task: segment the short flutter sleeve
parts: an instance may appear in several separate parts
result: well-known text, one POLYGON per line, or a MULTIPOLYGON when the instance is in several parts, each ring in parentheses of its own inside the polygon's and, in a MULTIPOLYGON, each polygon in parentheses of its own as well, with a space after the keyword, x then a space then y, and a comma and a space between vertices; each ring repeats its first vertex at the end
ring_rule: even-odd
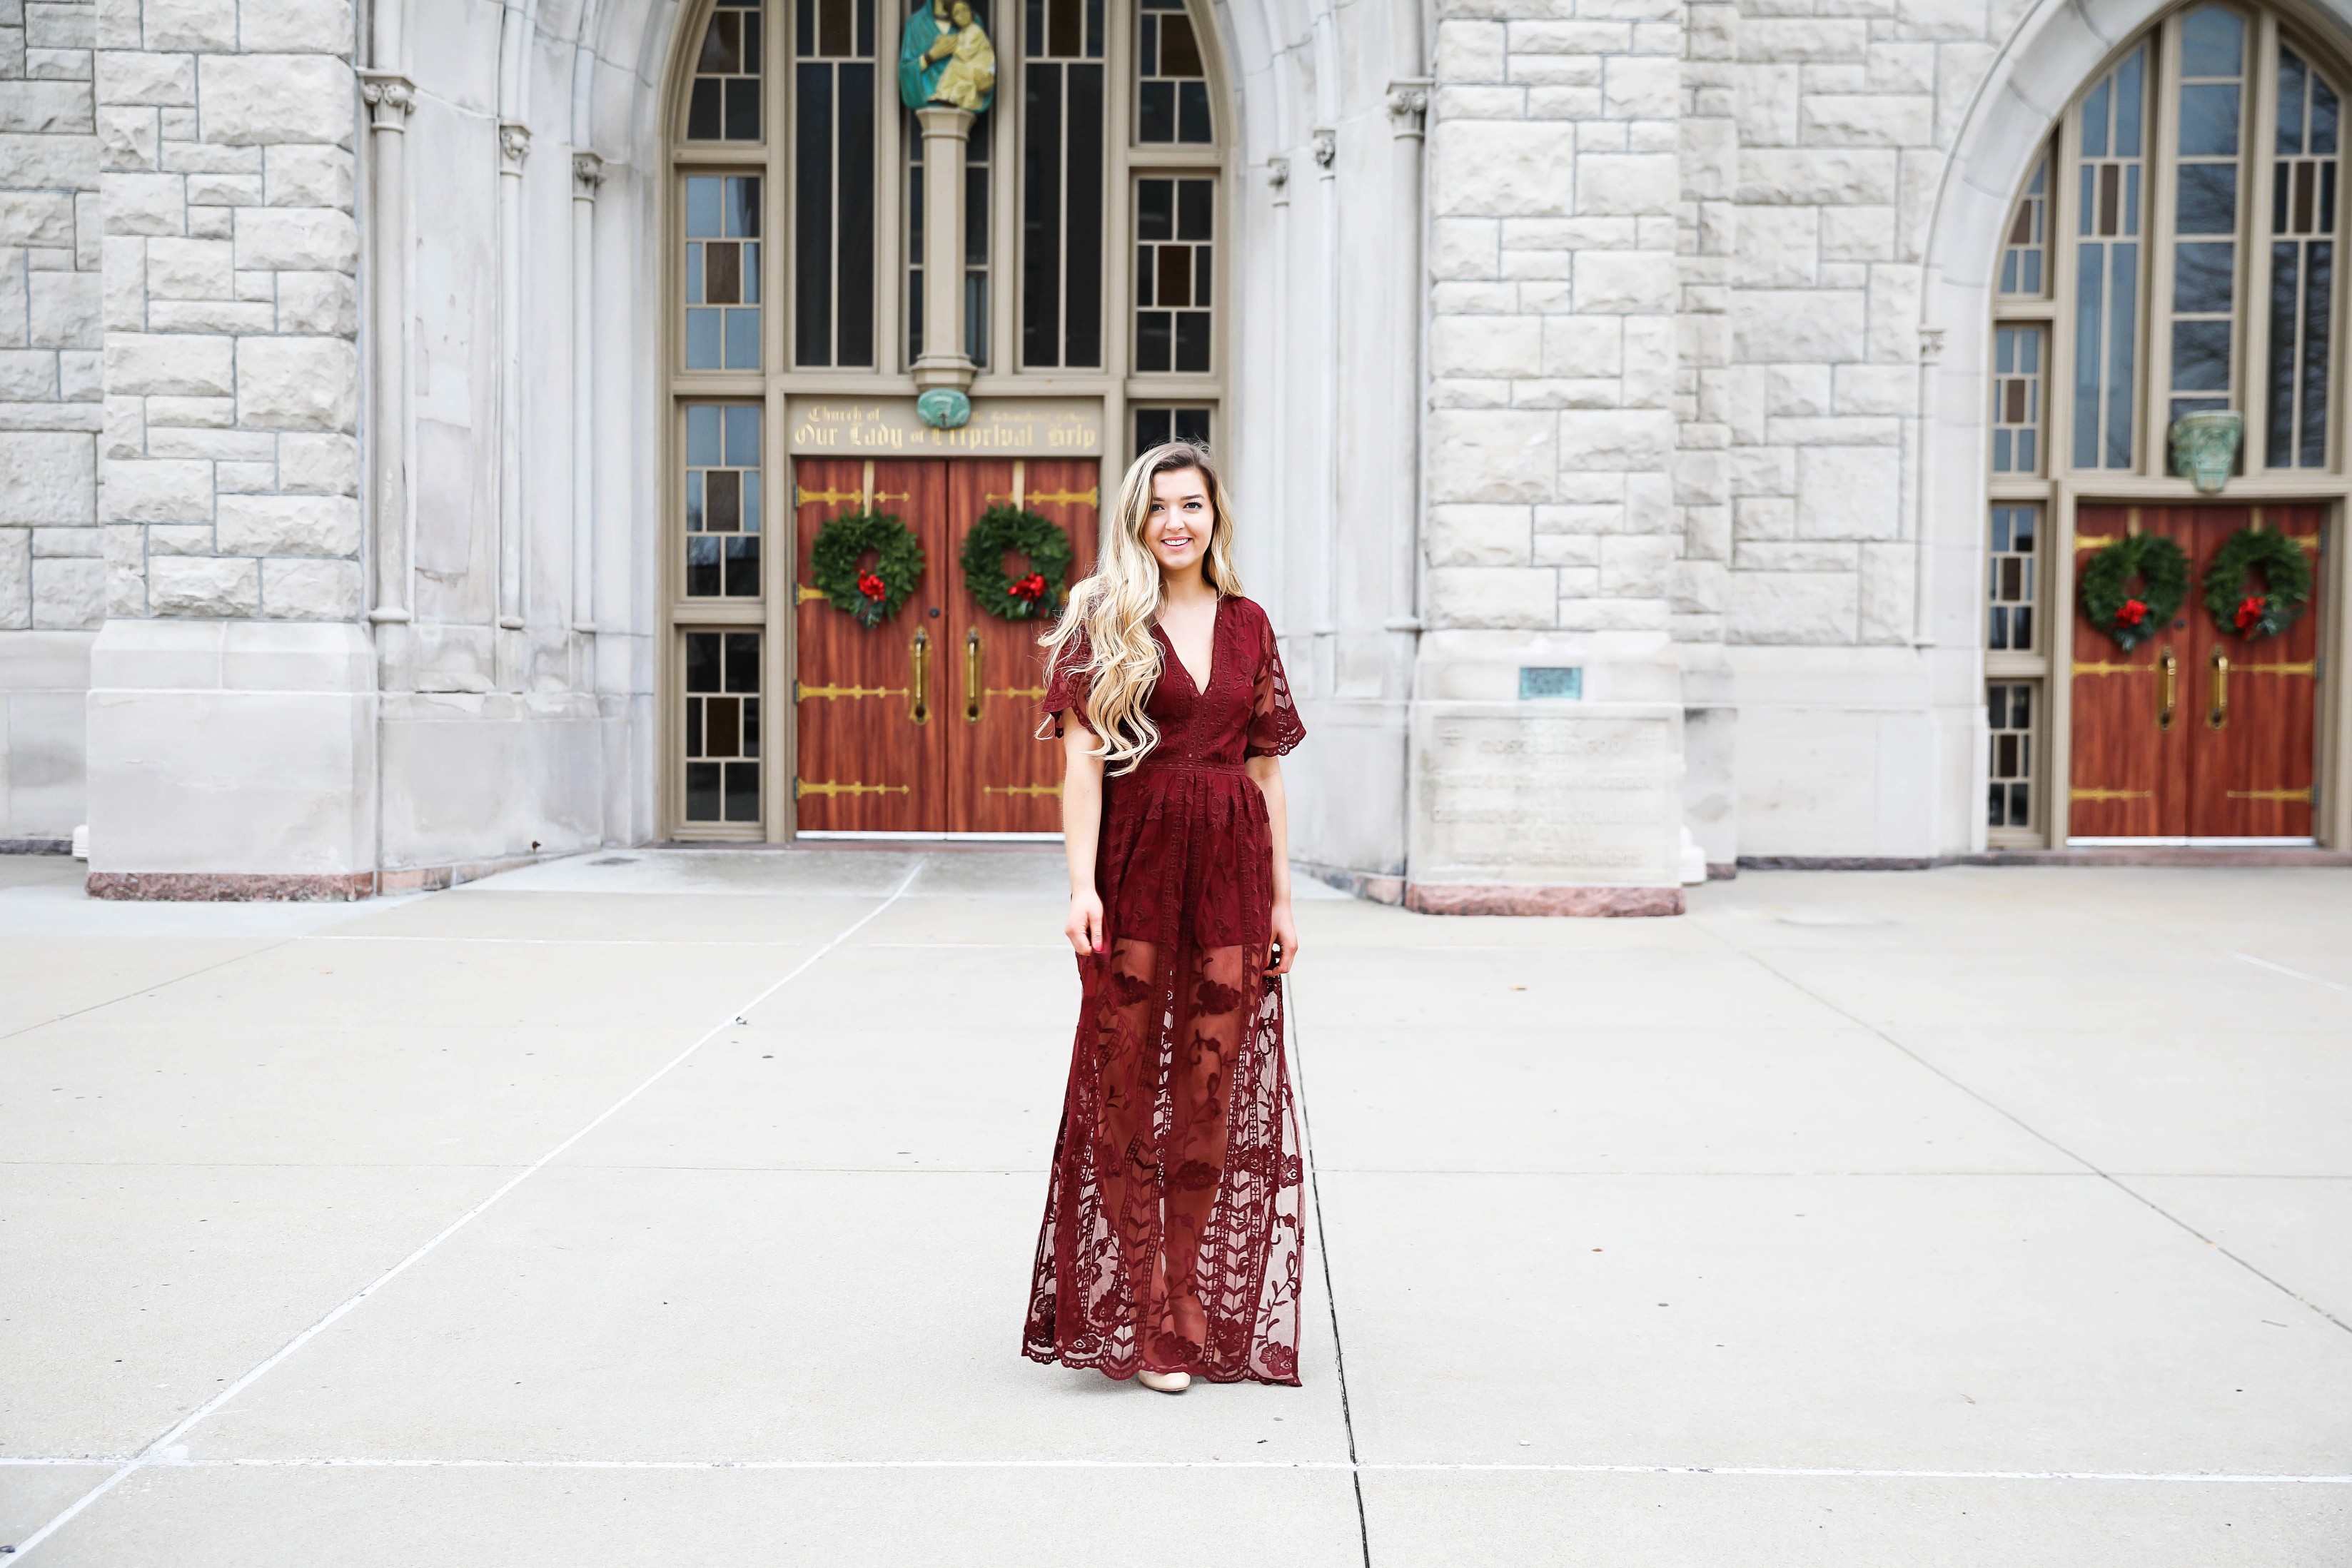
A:
POLYGON ((1273 628, 1261 611, 1256 617, 1261 644, 1244 748, 1244 758, 1285 756, 1296 747, 1307 733, 1292 700, 1273 628))
POLYGON ((1052 658, 1045 695, 1040 704, 1040 722, 1036 732, 1042 739, 1048 732, 1055 740, 1065 736, 1062 715, 1068 711, 1089 734, 1097 734, 1087 717, 1086 704, 1090 695, 1092 681, 1087 668, 1091 661, 1090 643, 1083 632, 1075 634, 1052 658))

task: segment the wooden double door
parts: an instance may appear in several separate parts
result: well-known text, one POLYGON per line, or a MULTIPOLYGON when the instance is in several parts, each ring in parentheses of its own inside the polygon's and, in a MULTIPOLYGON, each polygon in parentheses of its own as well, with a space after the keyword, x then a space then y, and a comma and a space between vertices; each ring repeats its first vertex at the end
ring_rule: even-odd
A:
POLYGON ((2068 838, 2307 839, 2313 834, 2320 614, 2318 591, 2323 509, 2315 506, 2207 505, 2122 507, 2084 505, 2077 509, 2074 544, 2077 575, 2098 548, 2129 532, 2162 534, 2179 543, 2191 564, 2190 593, 2170 622, 2126 655, 2076 608, 2070 617, 2074 627, 2068 838), (2252 643, 2215 621, 2201 600, 2203 572, 2229 537, 2250 523, 2284 534, 2306 549, 2315 566, 2314 601, 2285 634, 2252 643))
POLYGON ((794 459, 797 767, 793 789, 799 831, 825 832, 1025 833, 1059 831, 1060 745, 1034 738, 1036 702, 1044 695, 1043 620, 1006 621, 983 610, 965 586, 961 557, 967 533, 988 507, 1012 503, 1063 527, 1074 550, 1073 582, 1091 570, 1096 551, 1100 466, 1092 460, 876 459, 794 459), (814 593, 810 551, 826 520, 868 507, 898 517, 920 543, 927 565, 915 590, 897 613, 869 631, 814 593))

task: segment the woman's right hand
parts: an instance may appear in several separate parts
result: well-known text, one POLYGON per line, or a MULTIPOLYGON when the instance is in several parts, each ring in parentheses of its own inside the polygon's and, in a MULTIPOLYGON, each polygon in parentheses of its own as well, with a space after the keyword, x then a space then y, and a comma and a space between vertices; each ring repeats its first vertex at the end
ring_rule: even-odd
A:
POLYGON ((1096 956, 1103 951, 1104 912, 1100 896, 1091 890, 1072 894, 1065 931, 1075 951, 1081 956, 1096 956))

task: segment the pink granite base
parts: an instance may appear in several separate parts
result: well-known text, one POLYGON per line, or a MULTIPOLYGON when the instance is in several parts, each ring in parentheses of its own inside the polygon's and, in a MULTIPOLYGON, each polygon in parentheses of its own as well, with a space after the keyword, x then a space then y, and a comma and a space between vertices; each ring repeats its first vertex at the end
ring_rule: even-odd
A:
POLYGON ((1681 887, 1477 884, 1407 883, 1404 906, 1422 914, 1612 918, 1680 915, 1686 910, 1681 887))
POLYGON ((91 872, 86 877, 86 892, 94 898, 127 901, 223 902, 274 901, 289 902, 347 902, 369 897, 375 892, 375 873, 130 873, 91 872))

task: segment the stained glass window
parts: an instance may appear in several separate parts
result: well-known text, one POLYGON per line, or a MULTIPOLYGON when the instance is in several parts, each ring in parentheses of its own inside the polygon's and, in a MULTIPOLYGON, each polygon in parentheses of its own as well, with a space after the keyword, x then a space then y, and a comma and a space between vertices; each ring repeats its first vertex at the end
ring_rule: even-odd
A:
POLYGON ((1997 505, 1992 508, 1991 544, 1988 589, 1988 649, 1994 651, 2028 652, 2034 648, 2034 610, 2037 589, 2037 544, 2039 507, 2032 505, 1997 505))
POLYGON ((875 0, 796 0, 793 90, 793 361, 803 367, 866 367, 875 363, 875 0))
POLYGON ((755 631, 688 632, 684 637, 684 818, 690 823, 757 824, 761 820, 761 633, 755 631))
POLYGON ((1988 825, 1994 829, 2033 829, 2033 710, 2036 706, 2033 682, 1994 682, 1987 689, 1990 736, 1988 825))
POLYGON ((1993 471, 1998 474, 2034 475, 2040 473, 2040 437, 2045 330, 2040 326, 2001 326, 1995 330, 1995 373, 1993 379, 1993 471))
POLYGON ((2327 460, 2334 239, 2336 222, 2340 99, 2336 89, 2291 48, 2279 50, 2278 94, 2272 189, 2266 459, 2273 467, 2322 467, 2327 460))
POLYGON ((1135 455, 1172 441, 1189 441, 1206 447, 1210 442, 1211 410, 1204 406, 1138 406, 1133 410, 1135 427, 1135 455))
POLYGON ((1213 139, 1206 71, 1200 43, 1184 0, 1140 0, 1137 24, 1137 140, 1143 143, 1207 143, 1213 139))
POLYGON ((2073 459, 2078 468, 2130 468, 2135 459, 2133 400, 2137 373, 2140 252, 2143 214, 2144 134, 2148 47, 2144 43, 2117 64, 2087 94, 2074 115, 2078 186, 2073 459))
POLYGON ((1207 373, 1211 364, 1214 181, 1208 178, 1144 178, 1136 183, 1136 369, 1139 373, 1207 373))
POLYGON ((686 406, 685 471, 683 481, 686 593, 691 597, 756 597, 761 593, 761 409, 757 403, 696 403, 686 406))
POLYGON ((2048 159, 2038 161, 2013 213, 2002 251, 1999 291, 2005 297, 2039 298, 2046 293, 2048 227, 2048 159))
POLYGON ((2218 5, 2189 11, 2180 23, 2180 82, 2175 120, 2176 169, 2171 316, 2169 419, 2232 406, 2233 336, 2245 37, 2242 16, 2218 5))
POLYGON ((694 175, 685 179, 685 368, 700 371, 755 371, 761 368, 761 176, 694 175))
POLYGON ((1023 72, 1024 108, 1021 178, 1023 242, 1021 363, 1029 368, 1091 368, 1102 365, 1104 157, 1105 147, 1103 0, 1026 0, 1028 58, 1023 72))
POLYGON ((686 136, 692 141, 759 141, 761 138, 762 16, 759 0, 719 0, 705 29, 689 90, 686 136))

